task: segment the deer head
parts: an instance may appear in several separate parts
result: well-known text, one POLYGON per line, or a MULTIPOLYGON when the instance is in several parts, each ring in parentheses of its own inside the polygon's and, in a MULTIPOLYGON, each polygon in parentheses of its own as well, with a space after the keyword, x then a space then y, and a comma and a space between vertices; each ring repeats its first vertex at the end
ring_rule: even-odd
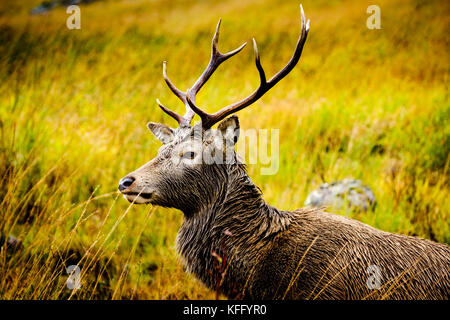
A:
POLYGON ((196 95, 220 64, 242 50, 246 43, 233 51, 223 54, 218 49, 220 19, 213 37, 211 58, 207 67, 191 88, 184 92, 175 87, 167 75, 166 62, 163 63, 163 73, 164 79, 170 89, 185 104, 186 110, 184 117, 165 107, 158 99, 159 107, 178 122, 178 127, 174 129, 162 124, 150 122, 146 125, 150 130, 163 144, 154 159, 121 179, 119 183, 119 190, 128 201, 140 204, 144 203, 177 208, 185 212, 193 212, 210 202, 226 187, 229 175, 238 167, 243 166, 237 158, 234 147, 239 137, 239 122, 236 115, 228 116, 254 103, 292 70, 299 60, 309 29, 309 19, 306 23, 303 9, 300 5, 301 15, 301 32, 293 56, 284 68, 268 80, 262 67, 255 39, 253 39, 255 62, 260 78, 260 85, 252 94, 240 101, 230 105, 212 114, 207 113, 195 105, 195 99, 196 95), (191 122, 195 114, 199 115, 201 121, 191 127, 191 122), (211 127, 220 121, 216 130, 211 127))

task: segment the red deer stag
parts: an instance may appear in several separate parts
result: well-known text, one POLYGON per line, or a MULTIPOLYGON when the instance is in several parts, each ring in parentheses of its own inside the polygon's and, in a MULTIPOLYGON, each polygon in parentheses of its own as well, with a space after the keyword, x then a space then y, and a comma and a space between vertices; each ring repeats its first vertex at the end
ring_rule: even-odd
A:
POLYGON ((212 52, 209 65, 191 88, 184 92, 176 88, 166 74, 166 62, 162 65, 164 78, 171 91, 186 105, 186 114, 182 116, 168 109, 157 100, 159 107, 178 122, 178 128, 174 129, 162 124, 150 122, 147 127, 163 144, 155 158, 119 181, 119 190, 127 200, 133 203, 146 203, 180 209, 185 215, 177 237, 177 248, 186 270, 194 275, 210 288, 219 290, 229 298, 264 299, 449 299, 450 250, 448 246, 419 238, 380 231, 358 221, 312 208, 304 208, 292 211, 280 210, 266 203, 259 188, 253 184, 247 173, 245 165, 237 157, 234 146, 239 136, 239 123, 236 115, 228 116, 254 103, 290 72, 299 61, 309 30, 301 7, 301 32, 293 56, 284 68, 268 80, 261 65, 256 42, 253 38, 256 65, 260 79, 260 86, 246 98, 210 115, 195 105, 195 96, 220 64, 241 51, 245 44, 233 51, 223 54, 218 50, 219 22, 212 41, 212 52), (205 161, 204 154, 223 159, 227 161, 205 161), (196 113, 202 120, 191 127, 191 121, 196 113), (216 130, 211 127, 220 121, 216 130))

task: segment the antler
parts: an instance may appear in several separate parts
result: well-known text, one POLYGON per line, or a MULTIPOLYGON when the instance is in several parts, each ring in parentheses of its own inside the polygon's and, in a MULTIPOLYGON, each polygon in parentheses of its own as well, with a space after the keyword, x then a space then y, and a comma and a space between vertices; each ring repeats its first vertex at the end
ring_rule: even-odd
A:
POLYGON ((255 102, 260 98, 283 78, 293 69, 299 60, 309 31, 309 19, 305 24, 305 18, 302 6, 300 4, 301 18, 301 32, 294 53, 292 57, 286 66, 269 80, 267 82, 265 73, 260 61, 257 45, 254 38, 253 41, 255 56, 255 62, 260 78, 260 85, 254 92, 244 99, 226 107, 213 114, 209 114, 197 107, 194 100, 196 91, 188 90, 185 97, 190 108, 201 117, 202 123, 202 127, 205 129, 209 129, 216 123, 220 121, 229 115, 238 111, 250 105, 255 102))
POLYGON ((186 112, 184 116, 182 116, 167 108, 157 99, 157 103, 162 110, 173 118, 178 122, 180 127, 185 126, 189 126, 195 114, 193 110, 191 109, 189 101, 195 104, 195 97, 198 92, 206 82, 221 63, 238 53, 245 47, 246 43, 245 43, 238 48, 223 55, 218 49, 218 42, 221 19, 219 19, 214 36, 213 35, 212 44, 211 58, 207 67, 191 88, 184 92, 183 92, 176 87, 167 76, 166 61, 163 62, 163 73, 164 79, 170 89, 186 106, 186 112), (188 92, 190 96, 188 101, 187 97, 188 92))

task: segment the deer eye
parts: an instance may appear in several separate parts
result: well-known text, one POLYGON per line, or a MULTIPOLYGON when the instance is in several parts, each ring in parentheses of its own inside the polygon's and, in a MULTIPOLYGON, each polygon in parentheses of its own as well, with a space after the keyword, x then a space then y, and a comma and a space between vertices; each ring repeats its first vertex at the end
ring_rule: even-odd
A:
POLYGON ((191 151, 187 151, 189 152, 184 152, 186 153, 182 154, 182 158, 185 159, 189 159, 191 160, 195 158, 195 153, 191 151))

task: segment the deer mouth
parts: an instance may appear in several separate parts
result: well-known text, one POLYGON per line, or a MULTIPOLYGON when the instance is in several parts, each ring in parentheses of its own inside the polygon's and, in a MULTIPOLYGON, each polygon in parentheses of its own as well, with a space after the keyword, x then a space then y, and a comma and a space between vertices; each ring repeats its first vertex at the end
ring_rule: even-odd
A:
POLYGON ((146 193, 130 192, 126 192, 122 194, 128 199, 128 200, 133 197, 134 198, 138 197, 142 197, 143 199, 150 200, 152 196, 152 193, 146 193))

